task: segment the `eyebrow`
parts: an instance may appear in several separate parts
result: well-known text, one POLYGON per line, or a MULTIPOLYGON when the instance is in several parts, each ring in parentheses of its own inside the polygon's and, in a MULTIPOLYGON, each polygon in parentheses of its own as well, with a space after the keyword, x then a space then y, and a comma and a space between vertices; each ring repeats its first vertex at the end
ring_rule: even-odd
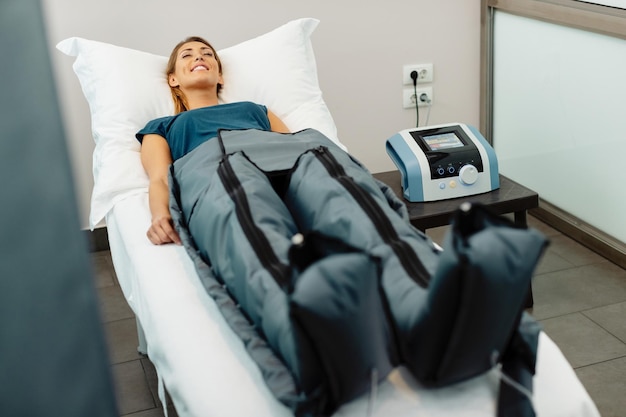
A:
MULTIPOLYGON (((185 52, 191 51, 194 49, 190 47, 188 48, 182 49, 179 53, 179 55, 183 54, 185 52)), ((209 50, 209 51, 213 52, 213 49, 207 46, 204 46, 199 49, 202 51, 209 50)))

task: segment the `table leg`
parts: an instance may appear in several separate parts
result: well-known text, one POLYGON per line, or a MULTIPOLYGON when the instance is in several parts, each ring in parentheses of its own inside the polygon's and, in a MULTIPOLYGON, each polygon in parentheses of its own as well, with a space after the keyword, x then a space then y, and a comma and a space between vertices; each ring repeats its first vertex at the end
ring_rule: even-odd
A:
MULTIPOLYGON (((514 221, 517 226, 523 227, 527 227, 527 214, 526 210, 522 210, 514 212, 514 221)), ((527 298, 526 299, 525 308, 532 308, 534 304, 534 300, 532 288, 532 284, 530 284, 528 290, 527 298)))
POLYGON ((516 225, 524 227, 527 227, 527 214, 526 210, 520 210, 522 211, 518 211, 514 212, 514 221, 516 225))
POLYGON ((525 304, 525 308, 527 309, 532 308, 534 304, 534 300, 532 287, 532 283, 530 283, 529 286, 525 304))

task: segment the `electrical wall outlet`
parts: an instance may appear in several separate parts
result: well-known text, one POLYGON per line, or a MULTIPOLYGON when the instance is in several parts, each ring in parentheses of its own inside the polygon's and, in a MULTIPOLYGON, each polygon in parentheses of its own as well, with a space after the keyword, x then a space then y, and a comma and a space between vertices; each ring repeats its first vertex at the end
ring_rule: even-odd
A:
POLYGON ((427 106, 432 103, 433 99, 433 87, 424 87, 420 88, 417 88, 417 97, 413 88, 403 88, 403 108, 415 108, 416 99, 418 102, 418 106, 421 107, 427 106))
POLYGON ((423 64, 403 65, 403 84, 408 85, 412 85, 413 83, 411 76, 412 71, 416 71, 418 75, 417 83, 428 83, 433 81, 433 63, 426 63, 428 64, 423 64))

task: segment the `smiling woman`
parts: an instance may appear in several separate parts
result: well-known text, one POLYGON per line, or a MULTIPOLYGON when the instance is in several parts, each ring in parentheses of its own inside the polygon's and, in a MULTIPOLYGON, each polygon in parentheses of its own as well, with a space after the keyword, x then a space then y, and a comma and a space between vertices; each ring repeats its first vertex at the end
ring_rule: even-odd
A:
POLYGON ((201 37, 193 36, 182 41, 173 49, 168 62, 166 70, 166 74, 171 90, 175 105, 176 114, 194 107, 189 106, 187 94, 183 93, 186 71, 190 72, 199 69, 203 69, 207 70, 207 74, 203 74, 201 81, 205 81, 206 84, 200 86, 202 94, 209 103, 204 105, 212 105, 217 104, 217 98, 223 85, 222 70, 222 64, 217 54, 211 44, 201 37))
POLYGON ((263 105, 247 102, 220 104, 219 93, 224 83, 221 62, 217 53, 210 43, 202 38, 193 36, 186 39, 176 45, 171 54, 166 69, 167 80, 174 101, 176 115, 152 120, 137 134, 137 139, 142 143, 141 158, 145 170, 149 178, 149 200, 152 222, 146 234, 153 244, 180 243, 180 238, 173 226, 169 206, 168 167, 176 160, 206 141, 215 137, 219 129, 256 129, 279 132, 289 132, 284 123, 263 105))

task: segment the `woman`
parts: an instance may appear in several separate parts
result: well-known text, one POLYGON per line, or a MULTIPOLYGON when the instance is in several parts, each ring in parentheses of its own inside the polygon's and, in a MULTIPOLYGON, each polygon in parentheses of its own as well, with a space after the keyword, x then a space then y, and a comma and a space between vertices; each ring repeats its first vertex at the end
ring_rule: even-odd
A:
POLYGON ((216 136, 218 129, 245 129, 252 128, 285 133, 290 132, 285 124, 275 115, 264 106, 248 102, 224 104, 220 105, 218 101, 219 92, 223 85, 222 68, 219 58, 213 47, 204 39, 197 37, 190 37, 179 43, 173 50, 168 62, 166 74, 175 105, 176 115, 160 118, 150 122, 136 135, 141 144, 141 160, 149 178, 149 205, 152 217, 151 225, 146 235, 153 244, 182 243, 173 225, 169 209, 168 168, 172 162, 190 151, 203 142, 216 136))

